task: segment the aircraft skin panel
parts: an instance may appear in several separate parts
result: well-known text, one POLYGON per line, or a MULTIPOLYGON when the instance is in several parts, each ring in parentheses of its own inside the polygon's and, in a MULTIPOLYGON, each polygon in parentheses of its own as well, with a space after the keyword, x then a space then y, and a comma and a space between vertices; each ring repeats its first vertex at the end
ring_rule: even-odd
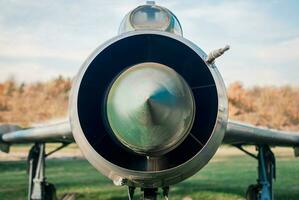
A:
MULTIPOLYGON (((265 144, 273 146, 299 147, 299 133, 290 132, 271 129, 260 127, 255 126, 241 122, 229 120, 223 141, 223 144, 227 144, 236 145, 241 144, 256 145, 265 144)), ((21 143, 46 142, 74 142, 74 141, 69 121, 65 121, 59 123, 25 129, 21 129, 21 127, 13 125, 0 125, 0 143, 6 143, 10 144, 21 143)))
POLYGON ((14 144, 15 143, 22 143, 45 142, 74 142, 71 129, 69 121, 65 121, 63 122, 35 127, 25 129, 21 129, 20 127, 12 125, 1 125, 0 128, 0 143, 14 144), (6 129, 6 133, 4 132, 6 129))
POLYGON ((244 144, 253 145, 264 145, 262 144, 273 146, 297 147, 299 147, 299 133, 293 132, 282 131, 261 127, 259 127, 244 123, 235 121, 229 120, 227 126, 227 127, 223 141, 224 144, 240 145, 244 144))

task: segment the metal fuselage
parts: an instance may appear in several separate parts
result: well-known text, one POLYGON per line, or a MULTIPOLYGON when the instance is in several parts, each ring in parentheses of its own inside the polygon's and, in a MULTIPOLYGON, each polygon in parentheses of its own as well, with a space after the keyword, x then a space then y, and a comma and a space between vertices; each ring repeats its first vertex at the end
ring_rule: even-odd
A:
POLYGON ((73 135, 76 142, 89 162, 103 174, 118 184, 147 188, 162 187, 177 183, 189 177, 205 166, 215 153, 222 141, 226 127, 227 119, 227 98, 223 81, 214 63, 206 61, 208 57, 201 49, 187 39, 183 38, 180 24, 175 16, 168 10, 162 7, 154 5, 144 5, 137 8, 127 14, 121 25, 118 35, 97 48, 83 64, 73 84, 70 102, 70 116, 73 135))

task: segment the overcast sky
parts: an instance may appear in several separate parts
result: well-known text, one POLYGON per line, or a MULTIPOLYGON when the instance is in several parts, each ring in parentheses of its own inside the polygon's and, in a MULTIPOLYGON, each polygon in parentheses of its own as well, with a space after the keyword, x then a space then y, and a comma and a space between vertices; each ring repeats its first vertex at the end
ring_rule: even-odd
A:
MULTIPOLYGON (((176 14, 182 25, 185 37, 195 43, 207 53, 211 50, 222 47, 226 44, 231 44, 231 50, 222 57, 217 60, 217 65, 226 83, 230 83, 234 81, 242 81, 246 86, 257 85, 279 85, 290 84, 299 86, 299 6, 298 0, 288 1, 242 1, 222 1, 218 0, 204 1, 193 0, 188 1, 170 0, 160 0, 155 3, 168 8, 176 14)), ((29 82, 34 81, 47 80, 61 74, 69 77, 74 76, 87 56, 99 45, 117 34, 118 27, 124 15, 137 6, 144 3, 144 1, 124 0, 103 1, 99 0, 92 1, 86 0, 33 1, 29 0, 24 1, 0 0, 0 82, 13 75, 17 80, 29 82)))

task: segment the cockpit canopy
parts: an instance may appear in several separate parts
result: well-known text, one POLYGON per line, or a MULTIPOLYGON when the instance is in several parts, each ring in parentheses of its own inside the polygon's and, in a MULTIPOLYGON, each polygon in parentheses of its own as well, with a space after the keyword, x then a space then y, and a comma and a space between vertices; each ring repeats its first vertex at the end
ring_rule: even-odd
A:
POLYGON ((169 10, 163 7, 155 5, 155 1, 147 1, 147 4, 138 7, 128 13, 124 18, 121 23, 119 30, 119 34, 131 31, 140 30, 155 30, 164 31, 176 34, 182 36, 183 32, 180 23, 175 15, 169 10))

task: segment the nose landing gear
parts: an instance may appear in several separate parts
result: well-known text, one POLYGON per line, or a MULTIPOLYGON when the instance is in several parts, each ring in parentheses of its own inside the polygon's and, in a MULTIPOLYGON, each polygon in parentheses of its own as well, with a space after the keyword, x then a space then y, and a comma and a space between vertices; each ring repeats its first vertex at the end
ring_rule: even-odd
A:
MULTIPOLYGON (((158 188, 141 188, 142 194, 141 199, 144 200, 157 200, 157 197, 159 193, 158 190, 158 188)), ((133 200, 134 192, 135 192, 135 188, 133 187, 128 187, 128 194, 129 200, 133 200)), ((163 187, 162 190, 163 190, 162 194, 165 200, 168 200, 169 188, 170 187, 163 187)))

